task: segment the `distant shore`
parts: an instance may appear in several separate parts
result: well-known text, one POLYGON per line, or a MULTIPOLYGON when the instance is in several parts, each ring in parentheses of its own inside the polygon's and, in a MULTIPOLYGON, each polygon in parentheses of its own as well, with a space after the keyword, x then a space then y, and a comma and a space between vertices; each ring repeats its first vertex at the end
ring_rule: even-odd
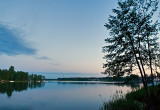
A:
POLYGON ((37 80, 38 81, 18 81, 6 80, 0 80, 0 83, 4 83, 11 82, 9 83, 20 82, 45 82, 45 80, 41 81, 37 80))
POLYGON ((9 83, 18 82, 44 82, 53 81, 57 81, 61 83, 78 83, 76 84, 81 83, 89 84, 90 83, 95 84, 99 84, 97 83, 102 84, 130 84, 132 83, 137 84, 141 82, 139 77, 137 80, 128 83, 128 80, 130 80, 130 77, 71 77, 69 78, 65 78, 49 79, 37 80, 21 81, 5 80, 0 80, 0 83, 11 82, 9 83))

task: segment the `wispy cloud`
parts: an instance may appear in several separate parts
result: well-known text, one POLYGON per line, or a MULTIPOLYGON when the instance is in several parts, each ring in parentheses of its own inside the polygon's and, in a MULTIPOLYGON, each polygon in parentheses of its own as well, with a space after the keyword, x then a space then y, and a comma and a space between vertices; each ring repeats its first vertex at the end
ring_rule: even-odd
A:
POLYGON ((44 56, 40 56, 42 57, 37 57, 37 59, 46 60, 53 60, 51 58, 44 56))
POLYGON ((56 63, 50 63, 53 65, 58 66, 60 64, 56 63))
POLYGON ((28 45, 26 41, 22 38, 21 33, 17 32, 17 30, 13 29, 9 29, 9 27, 5 25, 0 24, 0 54, 6 54, 11 56, 14 55, 26 54, 27 55, 34 54, 36 53, 36 49, 33 48, 28 45))

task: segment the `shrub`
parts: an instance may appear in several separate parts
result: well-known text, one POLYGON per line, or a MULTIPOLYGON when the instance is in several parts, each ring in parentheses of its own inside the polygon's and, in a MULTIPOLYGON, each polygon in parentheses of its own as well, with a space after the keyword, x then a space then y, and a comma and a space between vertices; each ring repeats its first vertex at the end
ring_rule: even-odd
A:
POLYGON ((112 100, 108 102, 104 103, 104 106, 99 110, 141 110, 143 106, 142 105, 142 104, 136 101, 127 99, 118 99, 120 100, 112 101, 112 100))
POLYGON ((131 92, 126 94, 126 99, 130 100, 134 100, 137 101, 142 102, 142 103, 147 101, 146 97, 147 97, 146 93, 143 87, 142 89, 141 89, 134 91, 131 92))
POLYGON ((123 93, 121 92, 123 91, 116 91, 116 92, 113 96, 111 100, 107 102, 104 102, 102 108, 101 106, 100 110, 139 110, 143 108, 143 105, 137 101, 131 100, 132 99, 127 99, 123 93))

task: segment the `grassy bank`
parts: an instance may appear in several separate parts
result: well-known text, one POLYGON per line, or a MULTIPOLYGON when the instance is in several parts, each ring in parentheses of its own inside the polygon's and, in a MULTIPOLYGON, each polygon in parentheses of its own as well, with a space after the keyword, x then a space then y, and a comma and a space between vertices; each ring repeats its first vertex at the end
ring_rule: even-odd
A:
MULTIPOLYGON (((125 95, 120 92, 117 91, 115 95, 111 98, 113 99, 107 102, 104 102, 102 108, 101 106, 100 110, 148 110, 148 105, 150 104, 150 100, 147 98, 144 88, 141 88, 141 89, 133 91, 129 93, 128 93, 125 95)), ((160 110, 160 85, 159 85, 157 86, 156 87, 156 95, 157 95, 154 105, 155 109, 153 110, 160 110)), ((151 86, 150 89, 152 89, 151 86)))

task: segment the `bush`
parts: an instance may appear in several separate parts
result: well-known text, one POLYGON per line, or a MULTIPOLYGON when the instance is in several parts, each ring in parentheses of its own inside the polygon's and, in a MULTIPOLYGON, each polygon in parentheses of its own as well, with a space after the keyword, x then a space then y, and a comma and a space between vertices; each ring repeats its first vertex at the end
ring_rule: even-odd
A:
POLYGON ((133 100, 138 101, 142 103, 147 102, 146 96, 147 98, 147 96, 144 88, 134 91, 131 92, 126 94, 126 99, 131 100, 133 100))
POLYGON ((118 99, 120 100, 112 101, 112 100, 108 102, 104 103, 104 106, 99 110, 141 110, 143 106, 142 105, 142 104, 136 101, 127 99, 118 99))
POLYGON ((127 99, 123 93, 121 92, 123 91, 116 91, 116 92, 113 96, 111 100, 107 102, 104 102, 102 108, 101 106, 100 110, 139 110, 143 108, 143 104, 142 104, 137 101, 129 99, 127 99))
MULTIPOLYGON (((122 94, 122 91, 116 91, 116 93, 115 93, 110 101, 106 102, 103 103, 103 107, 100 108, 100 110, 148 110, 151 106, 152 108, 153 106, 154 110, 160 110, 160 85, 156 86, 155 87, 155 95, 156 95, 154 103, 152 102, 148 99, 144 88, 142 88, 138 90, 136 90, 126 94, 127 95, 122 94), (154 105, 151 105, 152 104, 154 105)), ((152 91, 152 87, 149 87, 150 92, 152 91)))

